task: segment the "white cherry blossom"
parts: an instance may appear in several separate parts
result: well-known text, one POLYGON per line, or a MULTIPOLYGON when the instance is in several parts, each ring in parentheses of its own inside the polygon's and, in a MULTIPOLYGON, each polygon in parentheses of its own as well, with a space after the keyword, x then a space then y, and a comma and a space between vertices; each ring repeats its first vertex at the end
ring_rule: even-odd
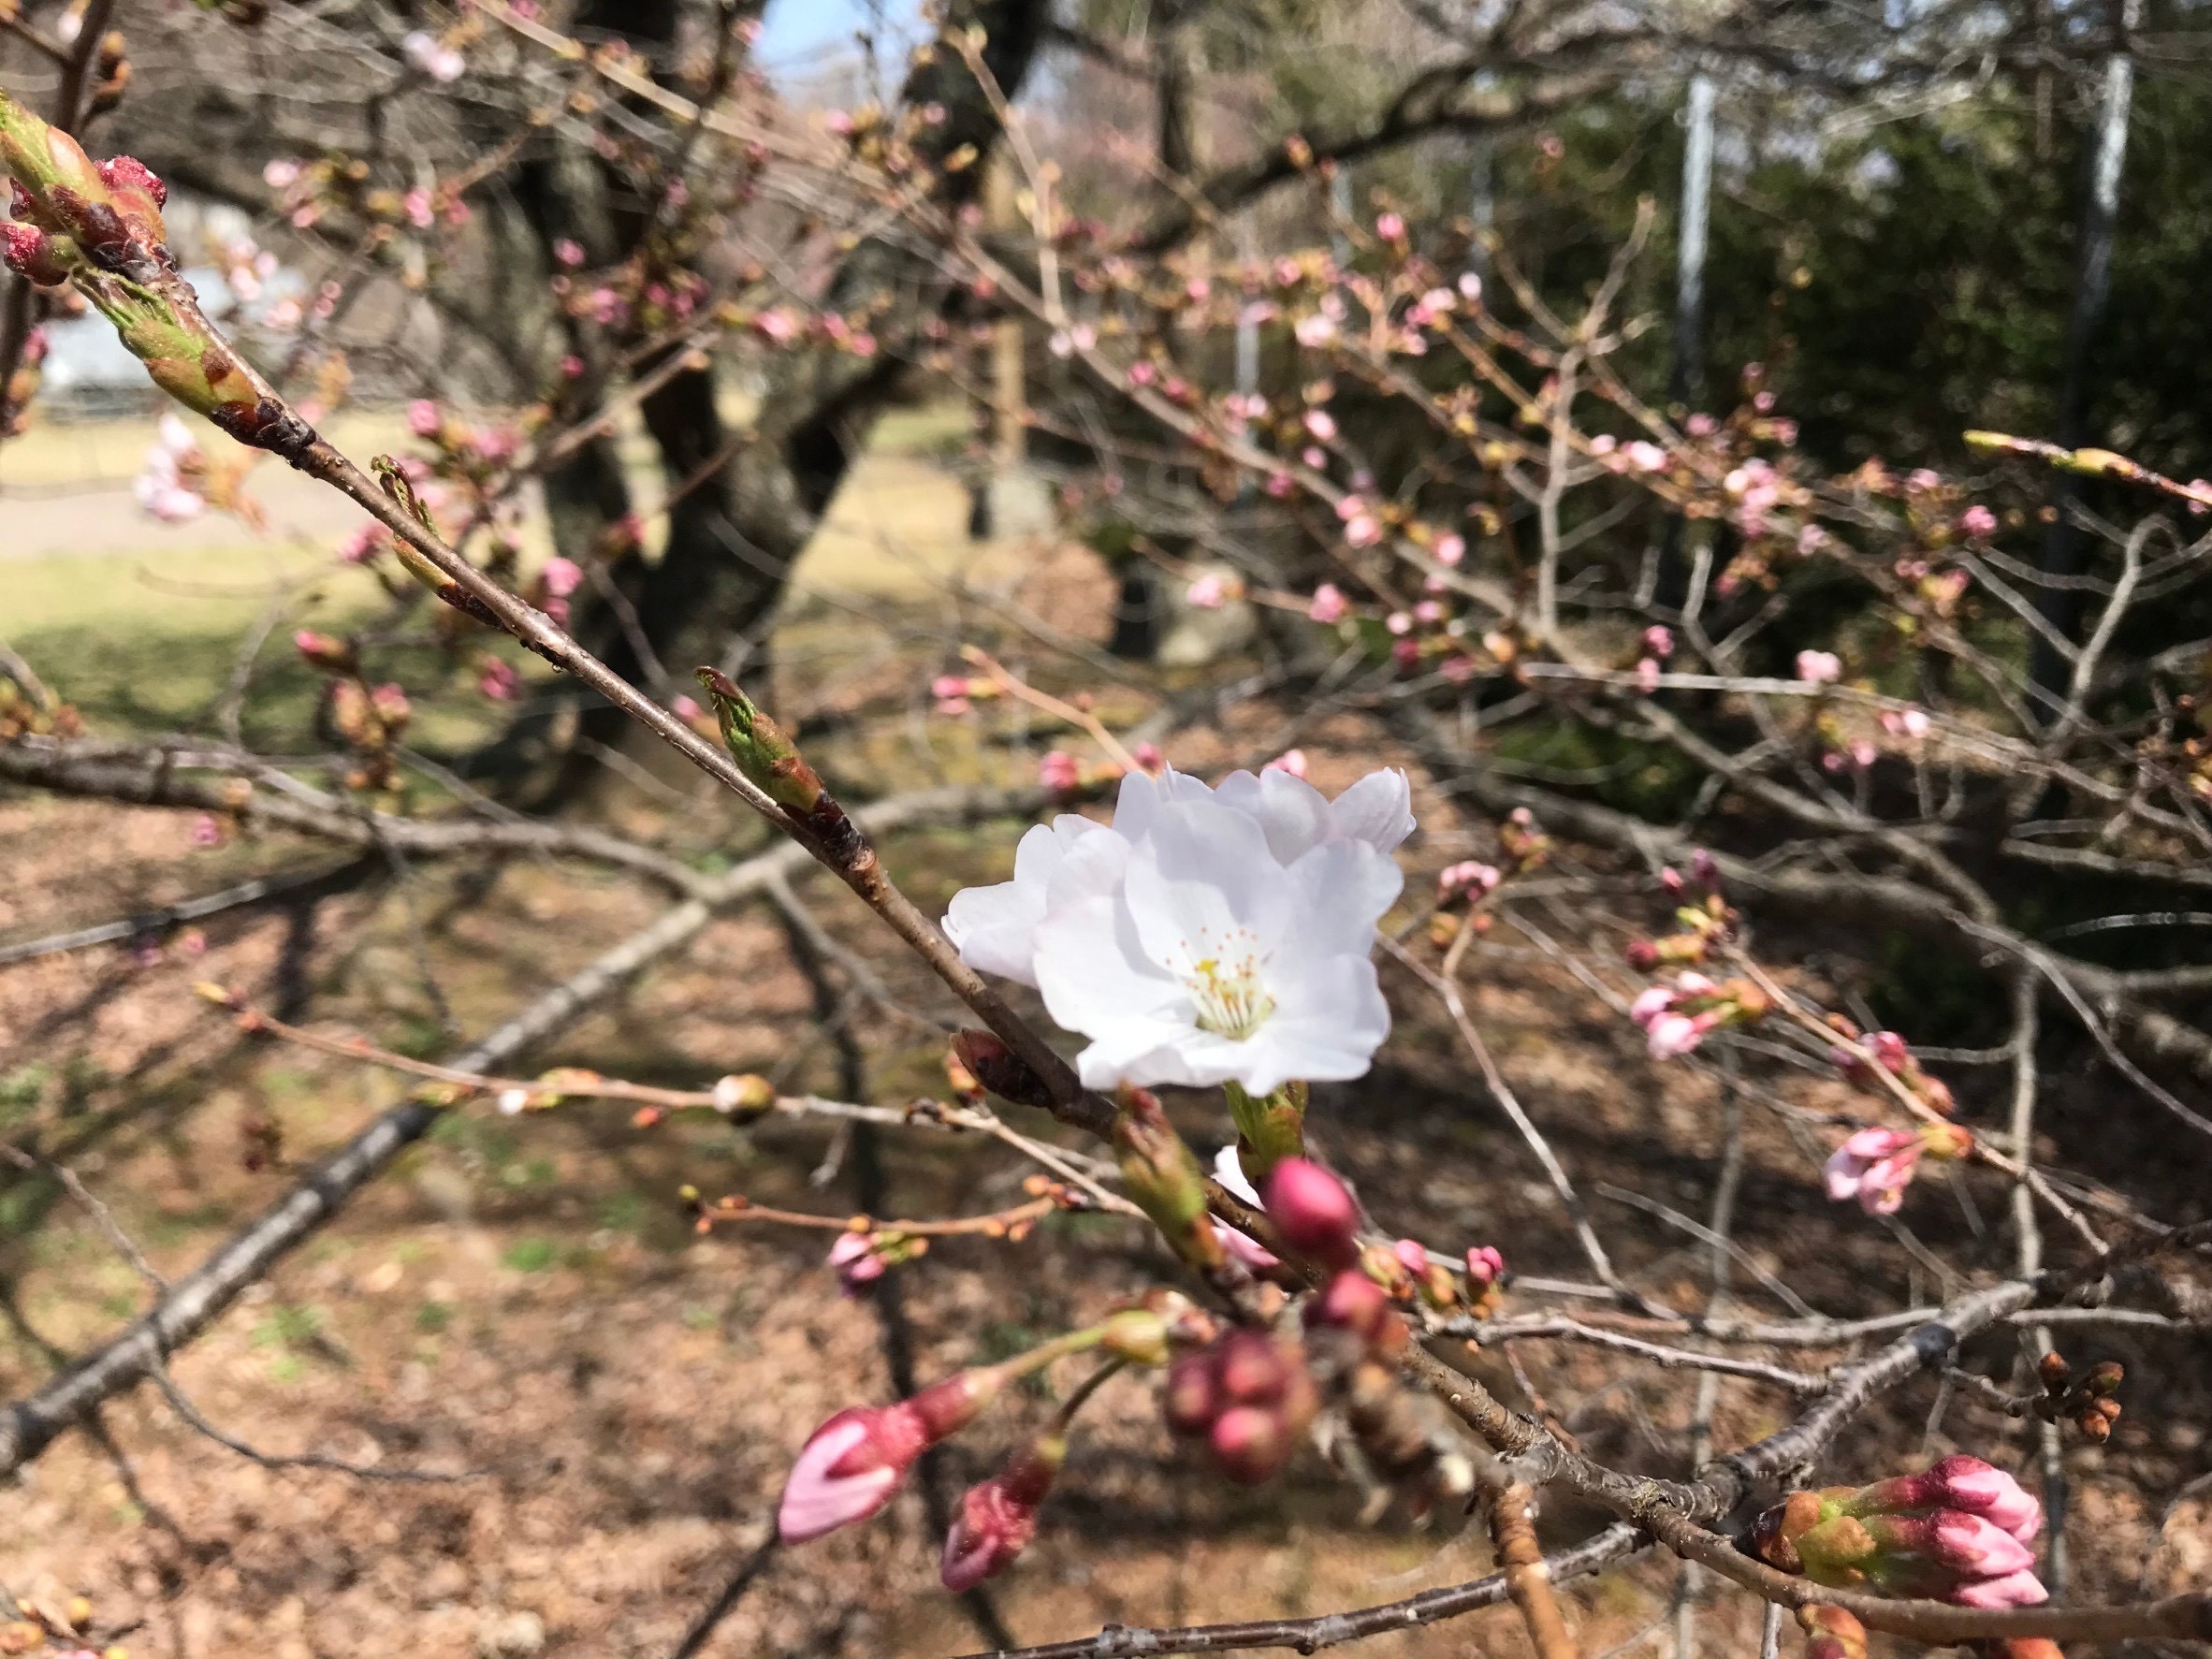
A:
MULTIPOLYGON (((1337 1080, 1361 1075, 1389 1028, 1389 1011, 1369 956, 1375 924, 1402 889, 1403 874, 1386 853, 1366 838, 1309 839, 1317 832, 1308 820, 1261 816, 1221 799, 1141 797, 1143 833, 1130 844, 1118 888, 1050 903, 1035 932, 1034 978, 1055 1022, 1092 1040, 1077 1062, 1085 1086, 1163 1084, 1202 1086, 1234 1081, 1259 1096, 1293 1079, 1337 1080), (1310 842, 1287 864, 1270 843, 1289 847, 1310 842)), ((1392 835, 1385 815, 1376 814, 1378 837, 1392 835)))
POLYGON ((1170 770, 1156 777, 1131 771, 1122 781, 1112 828, 1071 814, 1029 830, 1018 846, 1013 880, 955 894, 944 921, 944 930, 971 968, 1035 985, 1035 931, 1049 912, 1079 898, 1113 893, 1130 848, 1149 836, 1162 808, 1178 802, 1215 802, 1231 808, 1259 823, 1275 861, 1288 865, 1326 841, 1352 841, 1388 855, 1414 829, 1408 780, 1401 770, 1371 773, 1332 801, 1310 784, 1283 770, 1233 773, 1215 789, 1198 779, 1170 770))

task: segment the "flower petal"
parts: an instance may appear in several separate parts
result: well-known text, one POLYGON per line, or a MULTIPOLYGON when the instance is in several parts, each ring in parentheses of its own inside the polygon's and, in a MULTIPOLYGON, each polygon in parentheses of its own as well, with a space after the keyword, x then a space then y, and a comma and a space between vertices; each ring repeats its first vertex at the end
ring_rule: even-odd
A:
POLYGON ((1393 859, 1360 840, 1339 840, 1314 847, 1288 871, 1297 897, 1292 924, 1275 947, 1275 953, 1323 957, 1343 954, 1364 956, 1372 950, 1376 924, 1403 890, 1404 874, 1393 859))
POLYGON ((1390 853, 1411 834, 1416 825, 1410 804, 1410 784, 1406 774, 1402 769, 1389 768, 1371 773, 1343 792, 1330 807, 1330 832, 1333 837, 1364 842, 1382 853, 1390 853))
POLYGON ((1228 954, 1263 960, 1291 922, 1296 895, 1268 848, 1259 823, 1244 813, 1213 801, 1177 803, 1158 808, 1148 837, 1132 851, 1124 881, 1124 898, 1146 958, 1182 979, 1198 961, 1228 954))
POLYGON ((1288 866, 1329 837, 1331 823, 1331 805, 1317 789, 1287 770, 1276 768, 1259 775, 1241 770, 1224 779, 1215 790, 1215 798, 1258 821, 1276 859, 1288 866))
POLYGON ((1190 1000, 1182 984, 1145 956, 1127 905, 1110 895, 1085 898, 1056 911, 1036 929, 1035 982, 1055 1022, 1065 1029, 1107 1041, 1108 1053, 1134 1057, 1192 1020, 1190 1000))

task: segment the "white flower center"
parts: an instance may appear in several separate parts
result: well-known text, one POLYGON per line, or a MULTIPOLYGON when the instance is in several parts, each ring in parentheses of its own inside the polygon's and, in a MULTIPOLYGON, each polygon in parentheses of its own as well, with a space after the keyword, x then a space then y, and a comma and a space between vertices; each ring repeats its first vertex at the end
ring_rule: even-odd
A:
POLYGON ((1193 951, 1183 982, 1197 1006, 1197 1023, 1201 1028, 1236 1041, 1245 1041, 1255 1034, 1273 1012, 1276 1004, 1260 979, 1259 957, 1251 935, 1240 931, 1202 956, 1193 951))

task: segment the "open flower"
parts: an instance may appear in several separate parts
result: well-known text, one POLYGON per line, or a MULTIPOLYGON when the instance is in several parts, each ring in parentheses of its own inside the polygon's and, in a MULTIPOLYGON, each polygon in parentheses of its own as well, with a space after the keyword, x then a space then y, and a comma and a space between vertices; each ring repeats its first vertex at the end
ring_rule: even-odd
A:
POLYGON ((1853 1133, 1828 1160, 1823 1172, 1828 1198, 1841 1202, 1855 1199, 1869 1215, 1892 1215, 1901 1206, 1904 1189, 1923 1151, 1920 1137, 1913 1131, 1871 1127, 1853 1133))
MULTIPOLYGON (((1869 1215, 1892 1215, 1901 1206, 1904 1190, 1923 1155, 1941 1160, 1961 1157, 1972 1148, 1972 1138, 1966 1131, 1950 1125, 1927 1123, 1914 1129, 1871 1128, 1854 1132, 1829 1158, 1823 1172, 1828 1198, 1840 1202, 1855 1199, 1869 1215)), ((1973 1508, 1974 1505, 1963 1504, 1957 1506, 1973 1508)))
POLYGON ((1389 1028, 1389 1013, 1369 954, 1375 924, 1397 895, 1404 879, 1395 863, 1363 839, 1341 838, 1298 846, 1318 827, 1302 814, 1274 811, 1291 799, 1265 784, 1311 789, 1288 774, 1275 771, 1242 789, 1240 797, 1269 813, 1266 822, 1221 798, 1176 801, 1152 809, 1145 835, 1131 847, 1119 890, 1052 910, 1036 931, 1036 980, 1055 1021, 1093 1040, 1077 1062, 1084 1085, 1173 1084, 1199 1086, 1235 1081, 1257 1096, 1294 1079, 1334 1080, 1361 1076, 1389 1028))
POLYGON ((1114 832, 1079 815, 1068 814, 1026 831, 1017 847, 1013 880, 991 886, 964 889, 953 896, 943 928, 968 966, 1033 986, 1037 982, 1032 965, 1036 931, 1053 904, 1113 889, 1126 862, 1128 843, 1114 832), (1078 848, 1095 841, 1082 858, 1070 860, 1078 848))
POLYGON ((1332 801, 1303 779, 1278 766, 1258 775, 1238 771, 1214 789, 1200 779, 1164 768, 1156 775, 1141 771, 1124 776, 1111 829, 1073 814, 1027 831, 1018 847, 1012 881, 956 893, 944 918, 944 930, 969 966, 1028 984, 1038 983, 1033 964, 1036 930, 1050 911, 1082 899, 1116 892, 1130 847, 1147 837, 1163 804, 1206 800, 1229 806, 1259 824, 1275 859, 1288 865, 1325 841, 1354 841, 1388 855, 1411 833, 1410 788, 1404 772, 1386 770, 1368 775, 1332 801))

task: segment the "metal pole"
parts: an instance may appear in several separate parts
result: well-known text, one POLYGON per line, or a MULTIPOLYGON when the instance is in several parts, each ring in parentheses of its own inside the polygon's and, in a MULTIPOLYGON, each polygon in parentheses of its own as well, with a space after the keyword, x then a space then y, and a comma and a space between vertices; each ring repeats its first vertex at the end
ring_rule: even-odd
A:
MULTIPOLYGON (((1686 130, 1678 240, 1678 281, 1674 325, 1673 357, 1667 387, 1670 403, 1693 405, 1703 392, 1705 264, 1707 255, 1713 148, 1715 89, 1710 76, 1699 70, 1687 84, 1686 130)), ((1684 553, 1685 522, 1677 516, 1666 521, 1653 575, 1652 599, 1663 607, 1679 608, 1688 602, 1689 561, 1684 553)))
POLYGON ((1699 71, 1689 82, 1678 255, 1678 287, 1675 318, 1674 363, 1668 386, 1671 399, 1688 403, 1703 389, 1704 280, 1707 256, 1713 151, 1714 86, 1710 76, 1699 71))

